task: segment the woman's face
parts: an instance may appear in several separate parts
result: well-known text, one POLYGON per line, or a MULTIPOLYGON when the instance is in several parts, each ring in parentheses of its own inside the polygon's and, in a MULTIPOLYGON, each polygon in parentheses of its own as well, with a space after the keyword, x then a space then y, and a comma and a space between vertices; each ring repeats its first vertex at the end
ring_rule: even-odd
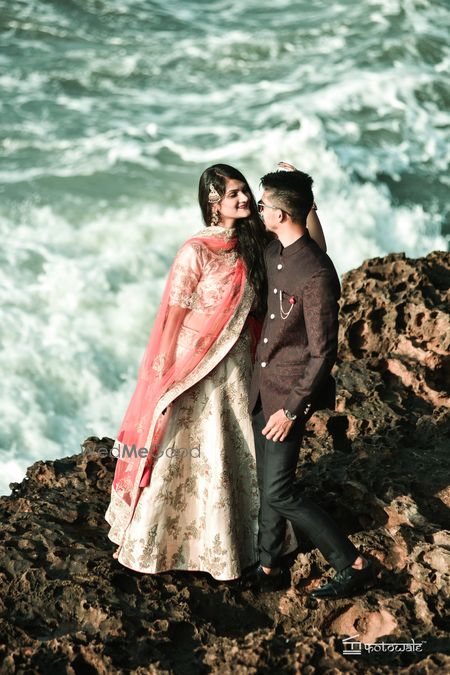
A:
POLYGON ((232 221, 250 216, 250 192, 247 184, 239 180, 235 179, 226 178, 225 193, 220 202, 213 208, 217 209, 220 216, 220 224, 227 224, 232 221))

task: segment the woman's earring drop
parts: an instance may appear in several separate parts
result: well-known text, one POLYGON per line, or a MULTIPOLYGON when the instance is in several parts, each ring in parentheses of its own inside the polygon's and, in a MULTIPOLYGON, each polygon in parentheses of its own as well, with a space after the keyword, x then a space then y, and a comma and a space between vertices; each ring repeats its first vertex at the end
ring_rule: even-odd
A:
POLYGON ((220 220, 219 212, 216 210, 212 211, 212 212, 210 224, 212 226, 217 226, 220 220))

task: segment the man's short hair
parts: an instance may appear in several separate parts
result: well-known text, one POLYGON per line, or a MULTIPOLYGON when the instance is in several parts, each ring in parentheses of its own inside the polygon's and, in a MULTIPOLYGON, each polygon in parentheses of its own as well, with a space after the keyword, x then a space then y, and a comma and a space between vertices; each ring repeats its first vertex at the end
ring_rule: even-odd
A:
POLYGON ((270 192, 272 203, 289 214, 294 221, 305 225, 307 216, 311 209, 314 201, 312 189, 313 179, 307 174, 299 170, 287 171, 281 171, 268 173, 261 178, 261 186, 265 189, 270 192))

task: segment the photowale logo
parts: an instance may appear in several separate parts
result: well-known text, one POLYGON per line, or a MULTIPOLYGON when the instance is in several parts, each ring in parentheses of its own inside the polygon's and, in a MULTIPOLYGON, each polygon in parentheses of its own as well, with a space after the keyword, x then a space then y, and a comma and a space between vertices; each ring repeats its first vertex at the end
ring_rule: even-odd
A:
POLYGON ((344 655, 361 655, 365 651, 369 653, 376 652, 385 652, 389 653, 398 652, 421 652, 423 645, 427 641, 420 641, 416 642, 413 638, 410 642, 398 643, 385 642, 371 643, 363 643, 355 639, 359 637, 359 633, 355 635, 344 639, 342 641, 344 647, 343 652, 344 655))

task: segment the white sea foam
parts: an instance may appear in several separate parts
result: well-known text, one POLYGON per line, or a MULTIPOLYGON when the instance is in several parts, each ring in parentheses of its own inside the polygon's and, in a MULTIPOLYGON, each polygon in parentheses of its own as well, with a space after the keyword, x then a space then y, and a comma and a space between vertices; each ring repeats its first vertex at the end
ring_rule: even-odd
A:
POLYGON ((183 239, 198 228, 197 209, 169 210, 164 214, 158 214, 150 207, 133 214, 128 211, 106 216, 84 227, 80 236, 47 209, 29 208, 32 224, 19 227, 19 236, 9 250, 9 259, 1 279, 4 290, 1 314, 0 333, 4 348, 0 356, 5 375, 0 401, 6 420, 2 427, 2 443, 7 470, 2 473, 1 490, 5 491, 9 481, 16 480, 29 464, 38 459, 64 456, 78 451, 80 442, 91 434, 110 435, 116 432, 132 389, 140 357, 145 346, 171 258, 183 239), (21 287, 12 285, 21 275, 16 263, 27 259, 40 267, 32 283, 21 287), (33 234, 38 221, 47 223, 46 238, 52 242, 46 247, 33 234))
MULTIPOLYGON (((134 385, 138 365, 164 285, 164 280, 173 255, 183 239, 199 228, 198 207, 160 211, 149 205, 144 208, 104 214, 77 231, 46 208, 30 208, 30 225, 21 224, 14 246, 9 250, 9 263, 2 281, 6 283, 4 302, 13 304, 13 313, 6 305, 0 320, 3 354, 4 387, 0 402, 6 418, 3 434, 8 465, 3 474, 3 488, 32 462, 38 459, 64 456, 78 451, 80 442, 90 435, 115 435, 134 385), (14 286, 12 281, 19 282, 18 260, 26 264, 27 259, 40 268, 31 284, 14 286)), ((360 185, 349 182, 333 153, 322 148, 321 170, 316 179, 318 199, 330 252, 341 272, 360 263, 363 258, 401 249, 414 256, 443 245, 437 222, 430 229, 430 219, 421 208, 393 208, 386 192, 370 184, 360 185)), ((285 138, 275 132, 259 140, 259 147, 266 169, 280 158, 290 159, 291 144, 302 144, 304 161, 310 166, 320 168, 315 145, 305 142, 300 131, 285 138)), ((262 170, 258 161, 249 178, 256 190, 258 175, 262 170)))
POLYGON ((226 162, 241 168, 257 194, 259 177, 285 159, 314 176, 316 197, 330 252, 341 274, 369 257, 400 250, 413 257, 446 247, 444 190, 448 188, 449 145, 446 74, 450 58, 446 29, 450 12, 443 4, 409 0, 368 0, 364 3, 273 3, 266 0, 193 2, 114 0, 99 7, 97 2, 74 3, 69 13, 65 4, 24 3, 10 0, 5 41, 0 82, 2 102, 0 235, 4 244, 0 253, 0 364, 4 367, 0 403, 4 416, 0 430, 0 451, 3 457, 0 492, 7 492, 8 481, 18 480, 32 461, 73 454, 87 435, 115 435, 128 402, 171 260, 181 241, 201 226, 195 198, 198 176, 209 163, 226 162))

